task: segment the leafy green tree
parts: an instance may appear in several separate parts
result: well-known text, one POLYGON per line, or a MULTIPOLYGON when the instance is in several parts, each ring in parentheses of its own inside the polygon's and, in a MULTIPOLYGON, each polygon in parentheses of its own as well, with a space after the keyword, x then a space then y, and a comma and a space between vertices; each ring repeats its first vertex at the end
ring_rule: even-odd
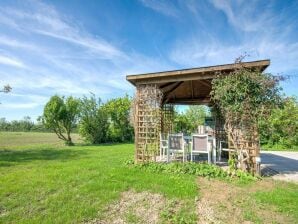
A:
POLYGON ((84 137, 86 141, 91 143, 94 144, 102 143, 107 141, 108 123, 108 117, 106 112, 101 105, 101 101, 100 98, 96 99, 94 94, 91 94, 93 95, 89 98, 88 99, 85 95, 81 100, 80 107, 80 114, 79 131, 80 135, 84 137))
POLYGON ((191 134, 192 132, 193 126, 188 118, 185 114, 186 113, 176 113, 174 117, 174 131, 175 133, 179 133, 181 132, 187 134, 191 134))
POLYGON ((31 130, 34 126, 34 125, 33 121, 32 121, 30 116, 25 116, 20 122, 21 129, 24 131, 31 131, 31 130))
POLYGON ((10 127, 10 123, 4 118, 0 118, 0 130, 3 131, 9 131, 10 127))
POLYGON ((109 119, 108 138, 109 141, 124 142, 131 141, 133 140, 134 132, 133 128, 130 123, 130 114, 131 104, 132 102, 130 98, 126 95, 125 97, 121 97, 114 99, 110 100, 104 105, 104 109, 108 115, 109 119))
POLYGON ((186 134, 190 134, 196 132, 197 129, 199 125, 204 125, 204 122, 207 115, 208 115, 207 110, 205 106, 197 105, 193 106, 189 106, 185 113, 177 113, 176 111, 174 118, 174 128, 175 132, 182 132, 186 134))
POLYGON ((288 148, 294 148, 298 146, 298 104, 297 99, 293 97, 289 97, 284 100, 282 107, 274 109, 268 119, 262 119, 259 123, 261 138, 263 144, 268 144, 269 146, 278 145, 288 148))
POLYGON ((38 116, 38 119, 37 117, 35 124, 34 122, 34 126, 31 129, 31 131, 36 132, 51 132, 51 130, 47 129, 43 123, 43 121, 42 116, 38 116))
POLYGON ((191 126, 192 132, 196 131, 199 125, 204 125, 204 122, 207 115, 207 111, 205 106, 197 105, 193 105, 195 106, 190 106, 186 111, 186 115, 190 122, 191 126))
POLYGON ((79 107, 80 101, 77 99, 71 96, 67 98, 61 97, 56 95, 51 97, 49 101, 46 105, 44 109, 43 118, 43 122, 46 128, 53 130, 55 132, 59 139, 63 140, 68 145, 73 145, 73 143, 70 134, 72 129, 76 123, 78 119, 79 113, 79 107))

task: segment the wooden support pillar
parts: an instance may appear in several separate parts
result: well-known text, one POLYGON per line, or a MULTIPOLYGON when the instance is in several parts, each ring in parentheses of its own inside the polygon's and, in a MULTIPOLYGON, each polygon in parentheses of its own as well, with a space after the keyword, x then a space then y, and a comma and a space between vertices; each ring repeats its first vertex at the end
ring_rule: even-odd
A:
POLYGON ((134 112, 135 144, 135 158, 136 162, 141 162, 156 161, 157 150, 159 149, 159 137, 161 121, 160 105, 161 105, 162 96, 161 92, 157 86, 152 84, 146 85, 138 85, 134 103, 134 112))

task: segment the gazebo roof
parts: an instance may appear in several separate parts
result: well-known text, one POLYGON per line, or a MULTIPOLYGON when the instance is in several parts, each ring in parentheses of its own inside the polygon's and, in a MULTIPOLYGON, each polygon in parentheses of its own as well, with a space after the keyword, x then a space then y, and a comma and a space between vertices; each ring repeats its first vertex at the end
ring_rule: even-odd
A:
POLYGON ((156 84, 162 91, 164 95, 163 103, 182 104, 206 104, 210 103, 211 80, 219 74, 228 74, 243 65, 246 68, 254 70, 260 70, 262 73, 270 64, 270 60, 260 60, 258 61, 244 62, 240 64, 238 63, 212 66, 195 68, 178 70, 150 73, 134 75, 130 75, 126 76, 126 79, 135 86, 143 84, 156 84))

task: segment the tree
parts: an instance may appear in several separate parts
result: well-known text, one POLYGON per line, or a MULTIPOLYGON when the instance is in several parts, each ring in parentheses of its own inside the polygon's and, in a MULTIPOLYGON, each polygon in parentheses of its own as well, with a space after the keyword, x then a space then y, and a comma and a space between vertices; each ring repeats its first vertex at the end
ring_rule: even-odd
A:
POLYGON ((1 91, 0 89, 0 92, 7 93, 11 91, 13 89, 9 86, 11 85, 5 85, 1 91))
POLYGON ((185 113, 177 113, 176 111, 174 118, 174 126, 175 132, 182 132, 188 134, 190 134, 196 131, 199 125, 204 125, 204 122, 207 115, 207 111, 205 106, 197 105, 193 105, 195 106, 189 106, 185 113))
POLYGON ((34 122, 32 121, 30 116, 25 116, 23 120, 24 124, 24 129, 28 131, 31 131, 34 126, 34 122))
POLYGON ((298 146, 298 104, 297 99, 293 97, 290 97, 283 100, 282 106, 279 108, 275 108, 272 112, 268 119, 264 119, 260 120, 259 124, 260 130, 261 140, 263 144, 267 144, 272 146, 277 145, 289 148, 298 146))
MULTIPOLYGON (((7 93, 11 91, 12 89, 9 85, 5 85, 4 87, 3 85, 3 89, 0 89, 0 92, 7 93)), ((1 105, 1 101, 0 103, 1 105)))
POLYGON ((189 120, 191 125, 192 131, 193 132, 197 129, 199 125, 204 125, 205 119, 207 115, 206 107, 204 106, 198 105, 194 105, 196 106, 190 106, 186 112, 186 115, 189 120))
POLYGON ((81 99, 80 108, 80 114, 79 131, 80 135, 84 137, 86 141, 91 142, 89 143, 95 144, 102 143, 107 141, 107 134, 109 125, 108 124, 108 119, 106 111, 105 111, 101 105, 101 101, 100 98, 96 99, 94 94, 93 93, 89 99, 85 96, 81 99))
POLYGON ((0 118, 0 130, 3 131, 9 131, 10 127, 10 123, 4 118, 0 118))
POLYGON ((121 97, 114 99, 110 100, 104 105, 104 109, 108 115, 109 119, 109 123, 108 136, 109 141, 123 142, 127 141, 131 141, 133 140, 134 132, 133 128, 130 123, 130 111, 132 102, 130 98, 126 95, 125 97, 121 97))
POLYGON ((188 118, 185 114, 186 113, 175 113, 174 118, 174 127, 175 133, 181 133, 181 132, 185 134, 191 134, 192 132, 193 126, 188 118))
POLYGON ((70 134, 73 127, 76 123, 78 118, 79 112, 79 107, 80 101, 77 99, 71 96, 67 98, 61 97, 57 95, 51 97, 49 101, 46 105, 44 109, 43 116, 43 122, 45 126, 55 132, 59 139, 63 140, 68 145, 73 145, 73 143, 70 134))

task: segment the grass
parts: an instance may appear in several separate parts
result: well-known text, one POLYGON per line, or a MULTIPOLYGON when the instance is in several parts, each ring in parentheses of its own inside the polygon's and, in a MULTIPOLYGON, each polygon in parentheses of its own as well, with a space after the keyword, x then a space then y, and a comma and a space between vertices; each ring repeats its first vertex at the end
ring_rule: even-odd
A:
MULTIPOLYGON (((43 145, 34 145, 27 141, 30 147, 24 146, 5 146, 1 140, 0 163, 0 222, 9 223, 65 223, 80 222, 86 219, 93 218, 99 215, 104 208, 115 199, 119 198, 121 192, 126 191, 131 188, 137 191, 149 191, 161 193, 170 198, 178 198, 182 200, 193 198, 197 195, 197 188, 194 180, 195 176, 189 176, 179 177, 175 175, 156 174, 152 174, 136 170, 127 169, 124 162, 133 155, 133 145, 131 144, 96 146, 76 146, 72 147, 58 146, 51 146, 56 143, 54 142, 47 146, 43 145)), ((31 138, 33 134, 29 133, 31 138)))
POLYGON ((265 151, 298 151, 298 146, 296 145, 292 145, 291 147, 287 147, 283 145, 279 144, 272 145, 266 144, 265 144, 261 146, 262 150, 265 151))
MULTIPOLYGON (((30 132, 0 132, 0 147, 17 146, 28 146, 38 144, 51 145, 60 146, 64 144, 63 141, 59 140, 55 134, 51 133, 30 132)), ((71 136, 73 140, 73 141, 77 143, 82 142, 79 135, 77 134, 72 134, 71 136)))
POLYGON ((293 215, 298 222, 298 188, 296 184, 289 184, 286 186, 280 186, 271 191, 267 192, 262 191, 258 192, 254 195, 257 200, 261 203, 265 204, 274 205, 278 211, 283 213, 287 215, 288 216, 293 215))
MULTIPOLYGON (((121 197, 121 193, 132 189, 137 192, 147 191, 160 194, 170 201, 177 201, 181 204, 181 209, 173 211, 172 207, 167 205, 161 213, 161 222, 182 223, 191 223, 196 222, 196 200, 200 195, 197 177, 193 175, 180 175, 165 173, 150 172, 140 169, 131 169, 125 164, 125 160, 133 158, 134 148, 133 144, 115 144, 95 146, 88 146, 80 145, 69 147, 63 145, 54 134, 46 133, 0 133, 0 223, 78 223, 95 218, 101 218, 104 214, 107 207, 121 197)), ((279 186, 278 182, 272 191, 260 191, 251 195, 250 200, 255 200, 261 205, 273 206, 282 214, 286 214, 298 220, 297 185, 293 184, 283 184, 279 186)), ((132 213, 128 213, 126 220, 133 223, 140 219, 132 213)), ((246 215, 250 217, 249 208, 246 215)), ((77 143, 80 138, 76 138, 77 143)))

